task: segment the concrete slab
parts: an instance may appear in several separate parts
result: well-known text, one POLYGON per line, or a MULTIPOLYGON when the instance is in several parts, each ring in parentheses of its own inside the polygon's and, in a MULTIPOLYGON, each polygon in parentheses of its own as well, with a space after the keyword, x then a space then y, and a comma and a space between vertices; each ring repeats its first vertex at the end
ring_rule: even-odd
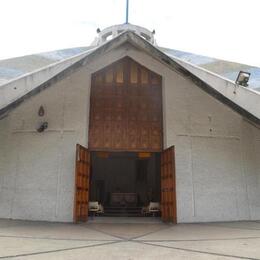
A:
POLYGON ((92 242, 82 241, 64 240, 42 239, 30 238, 8 237, 0 237, 0 256, 1 258, 20 255, 30 255, 41 252, 55 251, 64 250, 70 248, 75 248, 98 244, 102 242, 98 242, 90 241, 92 242))
POLYGON ((241 221, 237 222, 221 222, 211 223, 207 225, 222 227, 234 228, 243 229, 250 229, 254 230, 259 229, 260 231, 260 222, 258 221, 241 221))
MULTIPOLYGON (((102 234, 102 238, 100 232, 96 231, 85 226, 70 224, 51 223, 45 222, 32 222, 24 221, 26 222, 21 221, 19 226, 18 224, 14 225, 9 224, 9 227, 0 228, 0 236, 8 236, 12 237, 14 236, 18 237, 31 238, 57 239, 80 240, 90 241, 100 240, 104 241, 108 240, 109 241, 117 239, 110 235, 102 234)), ((12 221, 9 222, 12 223, 12 221)))
POLYGON ((256 229, 248 229, 242 228, 240 229, 236 228, 232 228, 232 223, 230 223, 230 228, 228 225, 224 226, 214 226, 210 224, 180 224, 172 226, 165 230, 160 231, 152 234, 147 235, 142 237, 142 240, 146 240, 150 241, 157 240, 202 240, 208 239, 215 240, 223 239, 244 238, 252 237, 259 238, 260 236, 260 230, 256 229))
POLYGON ((62 252, 53 253, 46 255, 40 255, 28 256, 25 258, 21 257, 15 259, 24 260, 42 260, 48 258, 48 260, 61 260, 65 259, 74 260, 88 259, 95 260, 99 260, 103 259, 110 260, 166 260, 218 260, 230 260, 230 257, 216 256, 212 255, 189 252, 181 251, 168 248, 160 248, 148 245, 141 244, 130 242, 123 243, 119 243, 107 245, 100 247, 94 247, 86 248, 81 250, 67 251, 66 253, 62 252))
POLYGON ((156 233, 159 231, 163 230, 168 227, 166 225, 162 223, 158 224, 148 224, 150 223, 144 224, 135 224, 131 223, 127 224, 108 224, 104 223, 106 224, 90 224, 86 226, 90 228, 103 233, 112 235, 114 237, 124 239, 136 239, 152 233, 156 233))
POLYGON ((205 259, 209 260, 224 259, 260 259, 260 231, 258 222, 236 222, 224 223, 190 224, 169 225, 162 223, 123 223, 105 223, 89 223, 76 225, 72 224, 22 221, 0 220, 0 259, 46 259, 50 260, 69 259, 89 259, 93 260, 100 259, 112 260, 159 259, 205 259))
POLYGON ((201 241, 194 241, 182 242, 184 241, 178 242, 152 242, 148 243, 157 246, 168 247, 174 249, 183 250, 187 250, 194 253, 198 252, 202 252, 210 254, 216 254, 224 256, 231 256, 238 259, 242 257, 252 259, 260 259, 260 238, 243 239, 239 238, 238 239, 234 238, 235 239, 212 240, 206 241, 207 240, 201 241))

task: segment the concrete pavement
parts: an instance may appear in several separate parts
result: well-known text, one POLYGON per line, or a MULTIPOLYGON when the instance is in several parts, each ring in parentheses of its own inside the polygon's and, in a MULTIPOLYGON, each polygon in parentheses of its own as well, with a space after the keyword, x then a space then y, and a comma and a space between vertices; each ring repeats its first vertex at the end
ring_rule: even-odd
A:
POLYGON ((141 259, 205 259, 209 260, 222 259, 260 259, 260 222, 256 221, 246 222, 210 223, 169 225, 162 223, 156 219, 127 219, 123 218, 111 219, 108 218, 102 219, 97 218, 86 224, 71 224, 25 221, 16 221, 0 219, 0 259, 46 259, 50 260, 55 259, 89 259, 93 260, 98 259, 128 260, 141 259))

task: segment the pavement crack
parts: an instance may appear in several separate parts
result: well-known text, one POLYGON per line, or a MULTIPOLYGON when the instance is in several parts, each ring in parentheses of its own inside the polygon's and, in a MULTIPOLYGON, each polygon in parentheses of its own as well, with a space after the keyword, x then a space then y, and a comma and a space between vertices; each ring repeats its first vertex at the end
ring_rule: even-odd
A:
POLYGON ((96 229, 98 228, 89 227, 85 227, 85 228, 99 232, 103 234, 108 235, 110 236, 124 241, 125 239, 126 241, 126 238, 112 234, 108 232, 106 232, 102 230, 96 229))
POLYGON ((152 234, 154 234, 158 232, 169 228, 167 227, 165 227, 158 230, 149 232, 148 232, 144 234, 137 236, 135 236, 130 239, 131 241, 137 239, 138 239, 145 236, 152 234))
POLYGON ((25 239, 42 240, 47 240, 64 241, 69 241, 86 242, 100 242, 109 241, 107 242, 113 241, 117 241, 119 240, 107 239, 83 239, 65 238, 59 238, 41 237, 24 236, 20 236, 4 235, 0 235, 0 238, 20 238, 25 239))
POLYGON ((123 241, 113 241, 111 242, 104 243, 98 244, 90 245, 74 247, 59 249, 45 251, 41 251, 32 253, 21 254, 5 256, 1 256, 0 259, 8 259, 20 257, 25 257, 29 256, 38 255, 54 253, 68 251, 83 249, 92 247, 96 247, 108 245, 114 244, 122 242, 123 241))
POLYGON ((237 240, 254 239, 260 239, 260 237, 240 237, 236 238, 221 238, 203 239, 172 239, 166 240, 168 239, 162 240, 164 239, 159 240, 153 239, 148 240, 142 239, 138 239, 135 241, 148 242, 198 242, 215 241, 233 241, 237 240))
POLYGON ((190 249, 178 247, 164 245, 160 245, 151 243, 143 242, 136 240, 132 241, 133 242, 139 243, 156 247, 158 247, 170 249, 182 251, 194 253, 204 254, 218 256, 237 259, 255 260, 260 260, 260 258, 245 257, 241 256, 225 254, 217 253, 206 251, 197 250, 193 249, 190 249))

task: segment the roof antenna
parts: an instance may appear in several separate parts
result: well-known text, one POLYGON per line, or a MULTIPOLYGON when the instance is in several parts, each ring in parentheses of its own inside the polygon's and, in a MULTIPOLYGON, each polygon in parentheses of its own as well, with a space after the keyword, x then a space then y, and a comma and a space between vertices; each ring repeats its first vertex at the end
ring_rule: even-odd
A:
POLYGON ((126 22, 124 23, 128 24, 128 20, 129 8, 129 0, 126 0, 126 22))

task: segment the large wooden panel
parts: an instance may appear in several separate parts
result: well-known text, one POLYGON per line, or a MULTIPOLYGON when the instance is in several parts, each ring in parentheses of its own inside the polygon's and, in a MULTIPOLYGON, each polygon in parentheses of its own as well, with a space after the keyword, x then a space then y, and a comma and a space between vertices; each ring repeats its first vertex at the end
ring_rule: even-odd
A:
POLYGON ((128 151, 152 151, 157 152, 162 150, 162 81, 161 76, 149 70, 128 57, 122 59, 97 72, 92 75, 90 118, 89 137, 89 149, 93 150, 128 151))
POLYGON ((77 143, 76 150, 76 154, 75 175, 75 188, 74 209, 74 222, 85 221, 87 221, 88 217, 88 212, 89 192, 89 188, 90 166, 90 154, 88 150, 84 147, 78 144, 77 143))
POLYGON ((161 153, 161 216, 163 221, 168 222, 177 223, 176 204, 176 191, 175 170, 175 158, 174 147, 170 147, 161 153))

